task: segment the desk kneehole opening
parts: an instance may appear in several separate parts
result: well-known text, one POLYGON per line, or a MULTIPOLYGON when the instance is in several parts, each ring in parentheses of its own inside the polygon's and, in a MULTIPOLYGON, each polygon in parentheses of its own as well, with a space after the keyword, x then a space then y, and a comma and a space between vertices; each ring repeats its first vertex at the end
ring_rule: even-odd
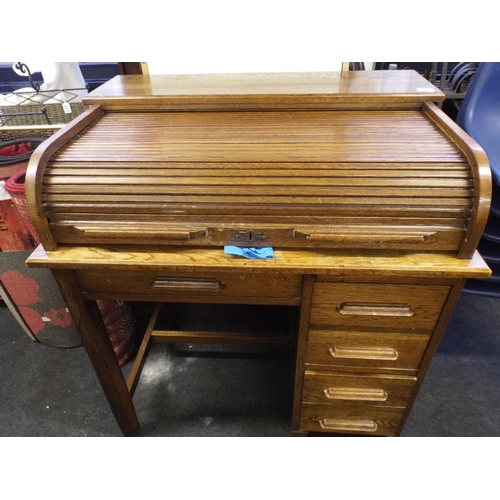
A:
POLYGON ((329 349, 330 355, 335 358, 342 359, 361 359, 384 360, 394 361, 398 359, 399 353, 396 349, 385 347, 375 348, 357 348, 334 346, 329 349))

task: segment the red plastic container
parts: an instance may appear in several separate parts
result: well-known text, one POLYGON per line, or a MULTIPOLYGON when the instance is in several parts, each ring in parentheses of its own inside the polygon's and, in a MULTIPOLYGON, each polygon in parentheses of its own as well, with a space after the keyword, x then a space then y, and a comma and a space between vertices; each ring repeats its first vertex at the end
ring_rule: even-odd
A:
POLYGON ((22 170, 26 171, 29 160, 35 148, 45 140, 42 138, 25 138, 22 139, 0 142, 0 180, 9 178, 12 175, 22 170))
POLYGON ((37 244, 41 244, 28 212, 25 194, 25 170, 22 170, 9 177, 5 183, 5 189, 9 194, 18 212, 22 218, 30 234, 37 244))

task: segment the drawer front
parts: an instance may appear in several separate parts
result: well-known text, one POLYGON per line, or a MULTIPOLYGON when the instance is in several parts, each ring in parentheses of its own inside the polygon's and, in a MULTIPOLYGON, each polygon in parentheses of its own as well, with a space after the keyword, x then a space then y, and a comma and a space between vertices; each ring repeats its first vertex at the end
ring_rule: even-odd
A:
POLYGON ((419 366, 430 338, 429 334, 399 333, 359 332, 321 330, 311 329, 309 333, 306 359, 306 363, 310 364, 329 365, 333 366, 405 369, 416 370, 419 366))
POLYGON ((350 434, 361 434, 387 436, 392 436, 396 435, 398 427, 404 412, 404 408, 380 407, 354 407, 340 406, 338 407, 326 404, 312 404, 304 403, 301 407, 301 411, 300 426, 302 431, 313 432, 324 432, 350 434))
POLYGON ((420 330, 433 331, 450 290, 450 286, 405 285, 399 284, 339 283, 315 282, 314 287, 311 315, 311 325, 347 329, 365 329, 420 330))
POLYGON ((153 300, 181 301, 232 302, 251 297, 253 302, 299 304, 301 295, 302 279, 301 275, 275 275, 240 273, 172 273, 128 271, 97 271, 79 270, 75 272, 82 292, 90 298, 107 297, 118 294, 123 298, 139 300, 143 297, 153 300))
POLYGON ((344 403, 352 405, 364 405, 405 407, 410 397, 417 380, 416 377, 408 376, 374 375, 353 375, 341 373, 317 372, 307 370, 305 374, 302 402, 309 403, 318 403, 335 404, 344 403))

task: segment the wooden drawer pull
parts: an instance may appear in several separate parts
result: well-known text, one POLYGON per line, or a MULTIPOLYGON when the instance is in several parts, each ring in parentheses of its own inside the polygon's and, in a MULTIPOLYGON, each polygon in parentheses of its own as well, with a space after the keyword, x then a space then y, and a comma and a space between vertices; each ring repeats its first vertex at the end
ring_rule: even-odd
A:
POLYGON ((388 316, 407 317, 411 317, 415 314, 412 308, 409 304, 391 303, 382 303, 344 302, 337 307, 338 312, 343 315, 362 316, 388 316))
POLYGON ((395 360, 399 357, 399 352, 392 348, 353 348, 335 346, 329 349, 331 356, 335 358, 362 359, 385 360, 395 360))
POLYGON ((325 430, 338 431, 355 431, 374 432, 377 430, 378 426, 376 422, 372 420, 350 420, 330 419, 326 418, 319 421, 320 426, 325 430))
POLYGON ((324 392, 325 396, 329 399, 338 400, 336 399, 345 400, 353 400, 372 401, 379 402, 386 401, 388 397, 387 391, 380 389, 347 388, 337 388, 331 387, 325 389, 324 392))
POLYGON ((309 232, 294 230, 293 237, 304 239, 311 243, 316 242, 321 242, 370 245, 375 244, 383 244, 387 245, 394 244, 421 244, 437 240, 437 232, 433 231, 413 231, 403 232, 399 234, 392 232, 378 232, 366 233, 351 231, 309 232))
POLYGON ((183 277, 179 278, 175 277, 155 277, 152 283, 152 288, 157 289, 185 290, 196 291, 220 291, 225 287, 224 283, 218 278, 195 278, 183 277))
POLYGON ((138 238, 152 238, 164 240, 181 241, 188 241, 197 238, 205 237, 209 234, 207 228, 191 229, 182 228, 178 229, 172 228, 156 228, 117 226, 105 227, 77 226, 73 229, 78 232, 89 238, 119 239, 138 238))

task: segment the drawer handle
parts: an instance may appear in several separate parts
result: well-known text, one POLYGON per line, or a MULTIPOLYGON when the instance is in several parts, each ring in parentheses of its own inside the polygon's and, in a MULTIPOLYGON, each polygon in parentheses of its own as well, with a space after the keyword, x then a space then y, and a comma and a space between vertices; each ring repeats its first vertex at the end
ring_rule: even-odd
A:
POLYGON ((410 304, 390 303, 383 304, 379 303, 361 302, 344 302, 337 307, 338 312, 343 315, 362 316, 386 316, 409 317, 414 316, 414 311, 410 304))
POLYGON ((76 232, 83 234, 84 237, 93 238, 123 239, 132 238, 153 238, 161 240, 178 241, 188 241, 194 239, 208 236, 208 228, 181 229, 169 228, 128 227, 124 225, 122 226, 94 227, 86 226, 77 226, 74 228, 76 232))
POLYGON ((325 430, 338 431, 355 431, 374 432, 377 430, 378 426, 376 422, 372 420, 351 420, 329 419, 326 418, 319 421, 320 426, 325 430))
POLYGON ((224 283, 218 278, 193 278, 185 277, 187 278, 167 277, 155 277, 152 283, 152 288, 159 289, 184 290, 197 291, 220 291, 225 287, 224 283))
POLYGON ((362 359, 385 360, 389 360, 393 361, 398 359, 399 352, 392 348, 354 348, 334 346, 328 350, 332 357, 343 359, 362 359))
POLYGON ((393 232, 380 232, 374 231, 370 233, 360 233, 359 230, 355 231, 345 231, 340 230, 328 232, 309 232, 294 229, 292 237, 305 239, 308 243, 319 242, 372 245, 375 244, 381 245, 402 244, 421 244, 436 241, 438 233, 434 231, 410 231, 397 234, 393 232))
POLYGON ((333 400, 356 400, 380 402, 386 401, 388 399, 388 395, 386 391, 382 389, 345 388, 341 388, 329 387, 324 390, 324 393, 327 398, 333 400))

